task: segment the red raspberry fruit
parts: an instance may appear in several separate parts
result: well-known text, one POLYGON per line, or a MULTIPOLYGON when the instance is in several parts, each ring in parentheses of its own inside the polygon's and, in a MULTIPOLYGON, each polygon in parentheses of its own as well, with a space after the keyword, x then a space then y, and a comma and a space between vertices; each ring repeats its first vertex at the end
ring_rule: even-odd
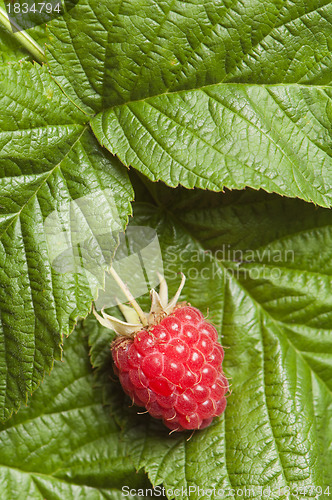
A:
MULTIPOLYGON (((181 431, 189 429, 202 429, 210 425, 214 417, 221 415, 226 407, 226 396, 229 386, 222 369, 224 350, 219 343, 216 329, 206 321, 199 310, 189 305, 175 305, 184 283, 184 278, 175 298, 166 306, 165 293, 165 282, 161 281, 160 295, 152 291, 152 306, 147 327, 142 329, 142 325, 136 324, 136 332, 131 335, 122 335, 114 341, 111 347, 116 372, 124 390, 137 406, 145 407, 152 416, 163 421, 168 428, 175 431, 181 431), (168 308, 171 303, 171 314, 168 308), (155 308, 158 301, 160 307, 155 308)), ((94 312, 99 320, 105 325, 105 320, 118 323, 112 327, 119 329, 118 321, 102 312, 104 319, 94 312)), ((125 323, 121 322, 120 329, 124 327, 125 323)))

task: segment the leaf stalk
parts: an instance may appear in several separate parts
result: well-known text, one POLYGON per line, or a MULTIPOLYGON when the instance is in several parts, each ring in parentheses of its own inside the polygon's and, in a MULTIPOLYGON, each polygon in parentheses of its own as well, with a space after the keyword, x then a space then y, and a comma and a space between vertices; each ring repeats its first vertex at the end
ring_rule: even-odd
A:
POLYGON ((10 33, 34 58, 37 62, 42 63, 46 63, 46 58, 44 52, 38 43, 23 30, 21 30, 20 26, 15 23, 14 21, 10 21, 7 14, 4 9, 0 8, 0 22, 10 33), (13 25, 18 31, 14 33, 12 30, 13 25))

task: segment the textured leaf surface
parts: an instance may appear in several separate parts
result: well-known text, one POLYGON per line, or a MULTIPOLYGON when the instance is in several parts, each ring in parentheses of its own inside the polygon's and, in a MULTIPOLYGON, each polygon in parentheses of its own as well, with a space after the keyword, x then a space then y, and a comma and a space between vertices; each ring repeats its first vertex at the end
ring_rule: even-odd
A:
POLYGON ((97 116, 92 122, 93 130, 104 145, 112 152, 117 154, 124 164, 132 165, 153 180, 161 179, 174 188, 179 183, 188 188, 197 187, 219 191, 225 186, 238 189, 249 186, 314 201, 323 206, 331 206, 332 194, 330 125, 332 116, 331 100, 332 92, 329 88, 294 85, 273 86, 232 84, 221 84, 197 90, 164 95, 116 107, 97 116))
POLYGON ((144 475, 135 471, 128 457, 128 449, 119 439, 119 429, 108 409, 103 406, 100 392, 95 388, 85 339, 76 331, 65 342, 64 363, 56 362, 51 378, 46 379, 35 395, 29 408, 24 408, 5 425, 0 426, 0 478, 1 498, 5 500, 71 500, 75 499, 92 500, 119 500, 126 497, 120 492, 124 484, 132 488, 148 488, 149 484, 144 475))
MULTIPOLYGON (((178 271, 183 271, 188 278, 182 297, 201 309, 218 328, 226 349, 224 365, 227 376, 231 377, 232 391, 224 417, 203 432, 196 432, 188 441, 188 435, 168 435, 162 424, 145 415, 135 416, 134 408, 127 409, 128 399, 116 394, 113 384, 108 389, 109 403, 117 413, 131 444, 131 451, 137 467, 145 467, 153 484, 163 483, 169 490, 168 497, 203 499, 208 497, 201 489, 216 488, 216 498, 241 498, 241 488, 252 488, 251 498, 264 499, 260 488, 272 488, 271 498, 294 499, 302 486, 301 499, 315 498, 319 489, 331 483, 332 402, 331 383, 332 368, 331 261, 332 216, 329 210, 317 209, 298 201, 255 193, 236 193, 223 196, 194 192, 163 193, 152 187, 158 200, 166 210, 147 204, 137 207, 134 223, 157 227, 162 247, 166 273, 174 291, 179 281, 178 271), (192 486, 191 494, 180 491, 192 486), (283 490, 287 486, 293 493, 283 490)), ((93 319, 86 324, 92 346, 91 357, 94 366, 104 367, 99 373, 101 383, 109 375, 110 357, 108 346, 113 334, 98 326, 93 319)))
MULTIPOLYGON (((91 197, 98 203, 103 218, 112 220, 115 205, 118 219, 114 221, 114 231, 125 227, 132 197, 131 186, 124 170, 117 161, 105 154, 85 125, 86 116, 67 99, 45 69, 29 65, 13 66, 3 69, 0 78, 0 104, 2 111, 0 119, 0 359, 0 419, 8 417, 38 384, 46 371, 50 371, 54 357, 59 357, 62 335, 70 333, 77 317, 84 317, 89 311, 98 283, 89 281, 83 270, 66 269, 62 272, 54 268, 46 238, 45 221, 50 214, 58 213, 61 220, 61 229, 71 235, 70 203, 78 198, 91 197), (113 202, 103 192, 107 189, 112 190, 113 202)), ((109 242, 109 255, 115 249, 116 235, 109 242)))
POLYGON ((53 73, 67 94, 88 113, 98 113, 91 123, 98 140, 127 165, 131 165, 153 180, 162 180, 170 186, 200 187, 218 191, 224 187, 237 188, 248 186, 304 199, 325 206, 331 206, 331 84, 332 64, 330 40, 332 12, 331 3, 324 0, 285 2, 266 1, 252 0, 246 2, 198 0, 187 2, 172 0, 136 0, 132 2, 113 1, 107 9, 95 0, 83 0, 67 17, 56 19, 51 26, 51 41, 48 47, 48 60, 53 73))
POLYGON ((165 93, 198 88, 223 82, 235 82, 259 84, 289 84, 328 85, 331 81, 331 57, 329 37, 331 26, 331 3, 325 0, 315 0, 291 2, 264 1, 264 10, 259 0, 250 0, 246 2, 194 0, 187 2, 176 0, 135 0, 130 2, 114 1, 109 4, 107 9, 95 0, 84 0, 66 17, 56 18, 50 28, 52 39, 48 55, 51 66, 68 93, 84 102, 90 110, 99 111, 101 106, 108 107, 165 93), (88 39, 90 51, 85 50, 88 39))

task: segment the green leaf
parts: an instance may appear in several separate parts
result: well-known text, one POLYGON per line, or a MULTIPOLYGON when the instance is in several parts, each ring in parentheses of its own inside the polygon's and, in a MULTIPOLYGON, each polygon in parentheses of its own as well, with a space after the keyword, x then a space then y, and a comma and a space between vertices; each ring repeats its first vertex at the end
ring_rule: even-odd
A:
POLYGON ((216 420, 208 429, 194 434, 169 435, 163 425, 147 415, 135 415, 135 408, 128 408, 129 400, 119 393, 118 384, 109 382, 111 365, 109 345, 114 335, 91 319, 85 327, 91 346, 91 359, 106 394, 107 401, 124 427, 136 468, 145 467, 153 484, 164 483, 169 498, 207 499, 206 489, 216 488, 216 498, 240 498, 245 488, 251 489, 251 498, 265 499, 261 489, 270 488, 274 498, 293 499, 297 490, 304 499, 315 498, 320 489, 331 484, 332 400, 331 384, 332 368, 331 260, 329 249, 332 243, 332 215, 330 210, 318 209, 297 200, 288 200, 258 192, 228 193, 222 196, 194 191, 177 190, 173 193, 152 186, 151 191, 161 205, 136 204, 134 224, 151 226, 157 229, 162 250, 166 275, 173 291, 177 288, 180 270, 186 274, 187 281, 181 297, 200 309, 217 326, 226 349, 224 364, 226 375, 231 378, 232 390, 224 416, 216 420), (293 494, 288 494, 284 487, 289 487, 293 494))
POLYGON ((295 3, 270 0, 264 2, 264 8, 259 0, 251 0, 239 5, 229 1, 194 0, 189 3, 175 0, 135 0, 131 2, 114 1, 107 10, 95 0, 84 0, 66 16, 54 20, 50 28, 52 40, 48 47, 47 57, 53 74, 68 96, 89 114, 98 114, 90 121, 97 139, 127 165, 131 165, 154 181, 161 180, 170 186, 197 187, 219 191, 225 187, 238 189, 248 186, 303 199, 324 206, 331 206, 332 177, 331 172, 331 75, 332 63, 330 37, 332 5, 324 0, 300 0, 295 3))
MULTIPOLYGON (((117 500, 125 498, 121 491, 123 484, 135 489, 151 487, 143 473, 136 473, 129 458, 127 444, 119 442, 119 429, 108 408, 102 405, 102 394, 94 385, 93 375, 89 361, 86 341, 77 330, 65 342, 64 363, 56 362, 51 378, 46 379, 35 395, 28 409, 24 408, 6 424, 0 426, 0 475, 1 499, 6 500, 70 500, 75 499, 100 500, 104 499, 117 500)), ((143 498, 135 495, 130 498, 143 498)))
POLYGON ((329 136, 329 126, 332 116, 331 100, 332 92, 328 87, 315 87, 296 85, 278 86, 230 84, 220 84, 196 90, 160 96, 115 107, 98 115, 92 121, 92 127, 100 142, 120 158, 124 164, 132 165, 153 181, 161 179, 169 185, 175 188, 179 183, 188 188, 196 187, 218 191, 225 187, 239 189, 247 185, 310 201, 325 206, 332 205, 331 150, 329 136))
POLYGON ((51 370, 54 357, 59 358, 62 335, 70 333, 78 317, 86 316, 91 307, 91 303, 103 281, 104 270, 108 267, 117 243, 117 233, 123 230, 131 211, 132 187, 121 164, 102 150, 86 125, 87 116, 70 102, 50 76, 46 68, 25 64, 4 68, 0 77, 0 104, 2 111, 0 119, 0 387, 0 419, 8 418, 26 398, 27 392, 32 392, 39 384, 45 373, 51 370), (96 272, 92 274, 73 257, 80 235, 82 244, 90 238, 90 260, 96 259, 96 272), (97 225, 114 231, 105 239, 97 225), (57 245, 63 250, 58 252, 57 245))

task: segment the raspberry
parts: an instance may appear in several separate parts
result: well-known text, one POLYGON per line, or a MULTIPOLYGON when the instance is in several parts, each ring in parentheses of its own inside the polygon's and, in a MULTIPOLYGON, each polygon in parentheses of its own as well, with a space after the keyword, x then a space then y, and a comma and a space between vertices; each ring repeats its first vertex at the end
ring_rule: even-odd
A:
MULTIPOLYGON (((168 304, 165 292, 165 282, 161 278, 160 296, 152 291, 152 307, 149 315, 141 316, 141 319, 148 318, 143 326, 137 317, 137 324, 131 324, 134 333, 119 336, 111 346, 112 355, 115 365, 115 371, 125 392, 137 406, 145 407, 153 418, 161 419, 168 428, 175 431, 202 429, 210 425, 214 417, 221 415, 226 407, 226 394, 229 388, 227 380, 222 369, 224 351, 219 343, 216 329, 206 321, 199 310, 187 304, 175 305, 180 294, 184 281, 184 277, 175 299, 168 304)), ((123 329, 126 324, 102 312, 103 318, 94 311, 96 318, 105 325, 108 320, 115 331, 123 329)), ((119 306, 126 317, 125 306, 119 306)), ((139 306, 131 300, 134 306, 139 306)), ((138 312, 143 313, 139 308, 138 312)))

